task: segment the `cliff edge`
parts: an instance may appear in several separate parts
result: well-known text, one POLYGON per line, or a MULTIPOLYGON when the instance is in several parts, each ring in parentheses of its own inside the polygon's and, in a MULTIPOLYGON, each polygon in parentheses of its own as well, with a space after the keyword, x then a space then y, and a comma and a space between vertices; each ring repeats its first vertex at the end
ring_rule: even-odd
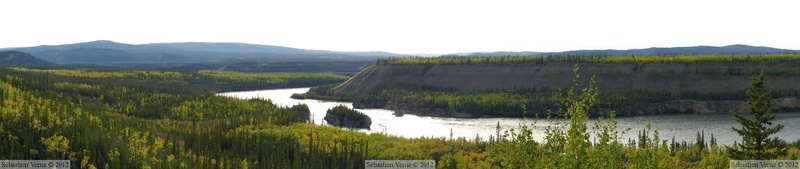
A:
MULTIPOLYGON (((345 94, 357 96, 364 96, 377 88, 408 87, 430 87, 448 89, 472 90, 511 89, 547 89, 568 88, 572 81, 574 64, 562 63, 539 64, 531 63, 521 64, 489 64, 467 65, 372 65, 333 89, 345 94)), ((632 63, 628 64, 579 64, 581 75, 588 76, 596 75, 597 79, 597 87, 604 89, 630 89, 660 91, 680 90, 704 93, 715 92, 745 90, 750 87, 750 74, 737 73, 745 69, 757 69, 770 65, 724 63, 694 64, 668 63, 661 63, 639 64, 632 63)), ((765 80, 766 87, 771 90, 800 90, 800 76, 774 76, 765 80)), ((590 79, 585 77, 584 81, 590 79)))
MULTIPOLYGON (((525 97, 529 102, 506 103, 510 98, 496 98, 492 101, 486 101, 480 94, 464 95, 441 95, 444 99, 436 99, 438 93, 432 92, 411 96, 419 91, 496 91, 507 89, 516 89, 517 94, 545 92, 560 88, 569 88, 572 83, 574 64, 568 63, 485 63, 481 64, 378 64, 370 66, 345 82, 331 89, 339 95, 351 99, 355 102, 354 107, 367 108, 384 108, 398 110, 403 114, 413 114, 430 116, 463 117, 502 116, 514 117, 523 116, 524 108, 520 107, 527 103, 527 110, 539 113, 545 112, 549 109, 558 109, 552 105, 556 103, 547 96, 525 97), (398 91, 393 89, 407 89, 402 93, 391 93, 398 91)), ((596 76, 596 86, 602 91, 609 91, 617 95, 607 97, 598 110, 593 110, 593 115, 601 116, 613 108, 620 115, 636 115, 682 113, 723 113, 733 111, 743 111, 746 107, 743 98, 746 90, 750 88, 751 75, 766 69, 769 75, 765 80, 766 88, 775 92, 775 110, 800 110, 800 100, 797 95, 800 90, 800 69, 785 63, 700 62, 702 63, 579 63, 579 72, 583 76, 577 84, 588 84, 589 76, 596 76)))

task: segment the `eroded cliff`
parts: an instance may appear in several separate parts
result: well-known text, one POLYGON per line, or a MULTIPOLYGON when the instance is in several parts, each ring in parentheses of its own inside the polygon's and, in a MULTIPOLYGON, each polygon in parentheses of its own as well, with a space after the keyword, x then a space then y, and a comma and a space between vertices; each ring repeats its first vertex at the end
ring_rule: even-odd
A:
MULTIPOLYGON (((514 64, 504 63, 500 64, 408 65, 374 65, 364 70, 344 83, 334 88, 338 93, 355 97, 366 97, 384 89, 399 88, 426 88, 468 90, 521 89, 536 89, 534 91, 546 89, 568 88, 572 82, 574 65, 567 63, 550 63, 546 64, 528 63, 514 64)), ((757 70, 776 65, 739 63, 708 63, 696 64, 674 63, 650 63, 646 64, 626 63, 614 64, 586 63, 579 65, 582 77, 579 84, 587 84, 588 76, 596 75, 597 87, 601 89, 632 89, 632 91, 683 92, 692 92, 702 95, 713 95, 717 93, 740 93, 744 97, 744 91, 750 88, 751 74, 741 72, 757 70)), ((625 106, 618 106, 613 109, 619 113, 627 115, 661 114, 674 113, 722 113, 745 110, 747 104, 742 100, 697 100, 678 98, 673 100, 652 102, 629 103, 625 106)), ((409 99, 386 98, 387 102, 381 104, 369 103, 362 107, 373 107, 400 110, 400 113, 407 113, 432 116, 463 117, 481 117, 456 109, 425 107, 406 103, 409 99)), ((789 72, 784 74, 772 74, 765 81, 766 87, 770 90, 785 92, 800 90, 800 76, 789 72)), ((785 110, 797 110, 800 106, 800 100, 795 97, 776 98, 774 109, 785 110)))

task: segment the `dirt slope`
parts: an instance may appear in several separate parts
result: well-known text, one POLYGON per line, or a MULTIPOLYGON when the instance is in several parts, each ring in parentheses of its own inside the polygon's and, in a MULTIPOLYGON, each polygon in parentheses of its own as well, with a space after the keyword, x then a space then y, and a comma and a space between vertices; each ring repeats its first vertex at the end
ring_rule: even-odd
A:
MULTIPOLYGON (((470 65, 374 65, 364 70, 336 88, 341 92, 358 96, 362 96, 377 88, 399 86, 407 87, 424 86, 459 89, 480 90, 484 89, 533 88, 566 88, 571 84, 573 64, 562 63, 542 64, 535 64, 492 64, 470 65)), ((750 88, 750 78, 753 74, 730 72, 741 69, 759 70, 763 67, 776 65, 740 64, 727 63, 715 64, 653 63, 649 64, 580 64, 582 80, 587 80, 592 75, 597 75, 597 86, 601 88, 628 88, 648 90, 687 90, 703 92, 741 90, 750 88)), ((765 81, 767 88, 773 90, 800 89, 800 76, 792 75, 768 76, 765 81)))

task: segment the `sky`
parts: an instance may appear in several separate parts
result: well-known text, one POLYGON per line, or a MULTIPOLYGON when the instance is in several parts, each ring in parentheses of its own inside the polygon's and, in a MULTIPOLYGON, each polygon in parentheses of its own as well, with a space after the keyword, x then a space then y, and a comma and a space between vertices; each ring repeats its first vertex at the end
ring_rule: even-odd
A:
POLYGON ((345 51, 383 51, 407 54, 439 54, 490 51, 527 51, 550 52, 585 49, 627 49, 708 45, 715 46, 742 44, 800 50, 800 35, 797 8, 800 2, 795 0, 740 1, 736 0, 527 0, 523 1, 487 0, 480 1, 460 0, 316 0, 259 1, 228 0, 224 1, 139 0, 135 1, 85 0, 23 0, 25 1, 0 1, 0 48, 67 44, 100 40, 109 40, 122 43, 137 44, 175 42, 235 42, 282 46, 306 49, 345 51))

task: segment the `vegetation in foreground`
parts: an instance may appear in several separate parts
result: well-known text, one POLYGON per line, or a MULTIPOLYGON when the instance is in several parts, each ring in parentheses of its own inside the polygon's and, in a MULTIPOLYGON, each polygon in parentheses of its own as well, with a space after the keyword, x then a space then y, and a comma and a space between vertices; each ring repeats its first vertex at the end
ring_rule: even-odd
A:
POLYGON ((752 84, 752 89, 747 92, 748 98, 747 102, 749 110, 748 112, 752 117, 752 121, 751 119, 732 112, 733 115, 742 126, 741 128, 731 128, 743 137, 743 142, 735 144, 734 147, 728 147, 732 157, 739 159, 750 159, 767 160, 777 158, 779 154, 785 153, 785 147, 779 146, 780 142, 777 138, 770 138, 770 136, 775 134, 785 127, 781 124, 777 124, 773 125, 772 120, 775 120, 775 115, 769 113, 770 108, 774 105, 771 101, 771 94, 763 88, 764 72, 759 75, 753 77, 752 84))
MULTIPOLYGON (((581 90, 574 86, 557 94, 561 108, 551 114, 553 118, 570 118, 569 122, 546 128, 546 141, 539 142, 532 138, 533 125, 521 124, 519 129, 507 130, 502 137, 494 137, 490 141, 436 138, 404 138, 380 134, 369 134, 304 123, 303 106, 292 108, 278 107, 268 101, 256 100, 242 100, 180 90, 165 92, 166 87, 145 79, 166 72, 145 72, 145 76, 132 77, 127 80, 138 79, 136 83, 117 83, 118 79, 103 77, 76 77, 16 69, 0 69, 0 159, 64 159, 72 161, 73 168, 362 168, 365 159, 386 159, 409 160, 432 159, 437 161, 437 168, 727 168, 731 151, 713 141, 707 141, 701 136, 694 142, 669 142, 660 138, 657 131, 644 130, 641 139, 626 143, 619 139, 619 133, 630 131, 616 128, 613 114, 597 126, 586 126, 586 109, 594 104, 598 104, 598 89, 590 86, 581 90), (586 133, 588 127, 600 128, 597 133, 586 133), (590 137, 596 137, 597 141, 589 141, 590 137)), ((776 146, 787 151, 775 152, 777 159, 800 159, 799 142, 788 144, 781 141, 776 146)), ((212 88, 201 88, 197 90, 215 90, 212 88)))

